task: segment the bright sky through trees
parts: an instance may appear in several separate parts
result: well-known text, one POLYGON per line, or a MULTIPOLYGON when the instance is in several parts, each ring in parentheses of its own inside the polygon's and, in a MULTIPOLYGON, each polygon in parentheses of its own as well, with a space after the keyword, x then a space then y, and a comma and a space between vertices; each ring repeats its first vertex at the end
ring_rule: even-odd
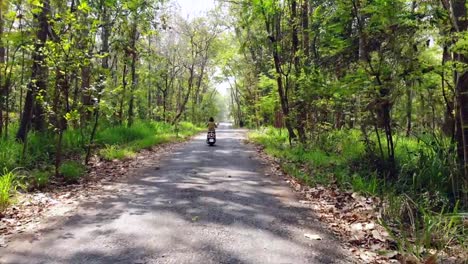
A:
POLYGON ((213 9, 215 6, 215 0, 176 0, 176 1, 179 5, 181 8, 181 13, 184 18, 188 17, 192 18, 194 17, 203 15, 207 11, 213 9))
MULTIPOLYGON (((216 5, 216 0, 175 0, 180 8, 180 10, 182 17, 191 19, 192 18, 206 15, 207 11, 214 9, 216 5)), ((218 84, 216 88, 221 94, 226 95, 229 87, 229 82, 223 82, 218 84)))

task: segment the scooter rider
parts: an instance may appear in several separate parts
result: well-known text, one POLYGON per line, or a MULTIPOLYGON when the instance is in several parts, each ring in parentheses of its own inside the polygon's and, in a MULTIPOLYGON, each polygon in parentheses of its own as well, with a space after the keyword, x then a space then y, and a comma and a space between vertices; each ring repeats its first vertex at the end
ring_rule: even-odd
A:
POLYGON ((209 121, 207 124, 208 130, 210 132, 215 132, 216 127, 217 129, 217 125, 214 121, 214 119, 215 118, 211 117, 210 116, 209 121))

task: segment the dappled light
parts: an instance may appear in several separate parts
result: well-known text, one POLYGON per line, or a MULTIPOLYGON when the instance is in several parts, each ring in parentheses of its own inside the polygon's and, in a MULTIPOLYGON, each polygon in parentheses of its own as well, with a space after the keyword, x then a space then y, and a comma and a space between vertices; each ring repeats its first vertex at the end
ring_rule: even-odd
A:
POLYGON ((0 263, 281 263, 374 263, 451 264, 468 263, 468 0, 39 0, 0 0, 0 263))
POLYGON ((36 239, 23 246, 23 241, 14 242, 4 256, 7 262, 30 260, 75 263, 90 261, 101 263, 124 263, 137 260, 143 256, 149 260, 183 263, 222 263, 226 262, 253 263, 265 261, 272 263, 328 262, 337 259, 346 260, 345 254, 340 252, 340 248, 318 222, 313 221, 314 216, 307 207, 297 202, 296 198, 279 178, 262 177, 263 170, 249 148, 240 144, 243 133, 239 130, 218 130, 221 139, 216 148, 209 148, 201 137, 179 149, 162 161, 158 171, 151 166, 140 171, 127 182, 120 183, 98 199, 83 204, 76 213, 47 232, 41 230, 36 239), (330 239, 326 241, 312 242, 304 238, 304 233, 315 233, 330 239))

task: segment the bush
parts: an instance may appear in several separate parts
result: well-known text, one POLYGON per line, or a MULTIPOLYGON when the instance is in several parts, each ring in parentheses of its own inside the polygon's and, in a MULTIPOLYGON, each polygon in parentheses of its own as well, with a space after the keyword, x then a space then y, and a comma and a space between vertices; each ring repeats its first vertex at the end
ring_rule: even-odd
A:
MULTIPOLYGON (((189 137, 194 135, 195 134, 205 130, 205 128, 201 128, 189 122, 180 122, 178 126, 178 135, 184 137, 189 137)), ((174 131, 173 133, 170 127, 168 128, 166 127, 165 129, 169 129, 165 131, 167 131, 175 136, 174 131)))
POLYGON ((0 212, 4 210, 11 202, 11 195, 12 193, 15 189, 15 175, 13 172, 5 170, 3 174, 3 175, 0 176, 0 212))
POLYGON ((137 151, 143 149, 150 149, 154 146, 162 143, 169 142, 171 138, 165 135, 161 135, 163 136, 157 136, 149 137, 141 140, 135 141, 137 142, 132 143, 131 148, 133 151, 137 151))
POLYGON ((111 145, 113 146, 107 146, 99 151, 100 156, 107 160, 111 161, 116 159, 120 160, 129 158, 133 158, 136 154, 135 152, 128 148, 124 147, 121 148, 117 146, 111 145))
MULTIPOLYGON (((100 156, 107 160, 122 159, 130 158, 134 157, 136 152, 142 149, 150 149, 154 146, 163 143, 170 142, 176 140, 176 135, 175 128, 169 124, 161 122, 137 122, 130 128, 121 126, 108 128, 99 133, 97 139, 98 143, 107 145, 99 151, 100 156)), ((200 128, 188 122, 181 122, 178 127, 179 133, 182 137, 190 136, 200 131, 200 128)))
POLYGON ((77 182, 80 178, 82 176, 85 174, 86 170, 85 166, 78 162, 74 161, 66 161, 60 166, 59 170, 60 174, 64 177, 65 181, 68 182, 72 183, 77 182))
POLYGON ((47 171, 43 171, 35 170, 37 171, 33 171, 32 174, 33 178, 32 179, 34 187, 40 189, 45 187, 49 184, 51 175, 51 172, 47 171))
POLYGON ((8 170, 12 170, 18 166, 18 162, 20 161, 22 153, 22 145, 12 140, 1 140, 0 138, 0 170, 6 169, 8 170))
MULTIPOLYGON (((457 162, 455 147, 448 137, 433 135, 423 135, 419 138, 395 135, 395 157, 398 175, 393 178, 386 177, 381 168, 385 161, 377 154, 367 152, 362 141, 362 133, 357 130, 348 130, 332 131, 320 134, 311 144, 289 146, 286 133, 280 134, 278 129, 268 128, 261 131, 254 131, 248 135, 251 140, 264 146, 266 152, 280 159, 283 163, 282 167, 286 172, 308 184, 328 184, 336 181, 341 187, 369 195, 380 195, 384 201, 382 224, 387 227, 397 243, 400 251, 407 251, 417 256, 421 255, 423 247, 442 250, 456 240, 461 245, 465 244, 466 236, 461 218, 461 214, 457 212, 458 205, 455 198, 456 183, 454 179, 459 178, 459 166, 457 162), (389 226, 396 226, 398 230, 394 232, 389 226)), ((370 140, 376 143, 376 137, 370 140)), ((387 143, 382 139, 382 145, 387 143)))
MULTIPOLYGON (((62 145, 63 147, 63 154, 67 155, 71 155, 84 153, 84 152, 86 148, 85 146, 89 143, 87 142, 89 139, 85 137, 81 131, 77 129, 69 129, 64 132, 63 137, 62 145)), ((89 133, 84 135, 89 135, 90 132, 86 132, 86 133, 89 133)))
POLYGON ((116 145, 127 144, 131 142, 144 139, 150 137, 154 136, 157 132, 157 125, 151 122, 137 122, 131 127, 119 126, 107 128, 101 131, 97 135, 97 143, 105 145, 116 145))

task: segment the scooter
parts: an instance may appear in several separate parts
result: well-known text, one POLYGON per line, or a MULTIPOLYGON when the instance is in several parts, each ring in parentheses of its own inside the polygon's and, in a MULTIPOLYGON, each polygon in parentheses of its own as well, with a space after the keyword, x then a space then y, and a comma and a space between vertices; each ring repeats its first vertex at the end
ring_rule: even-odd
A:
POLYGON ((216 142, 216 133, 213 131, 208 131, 207 136, 207 144, 211 146, 214 146, 216 142))

